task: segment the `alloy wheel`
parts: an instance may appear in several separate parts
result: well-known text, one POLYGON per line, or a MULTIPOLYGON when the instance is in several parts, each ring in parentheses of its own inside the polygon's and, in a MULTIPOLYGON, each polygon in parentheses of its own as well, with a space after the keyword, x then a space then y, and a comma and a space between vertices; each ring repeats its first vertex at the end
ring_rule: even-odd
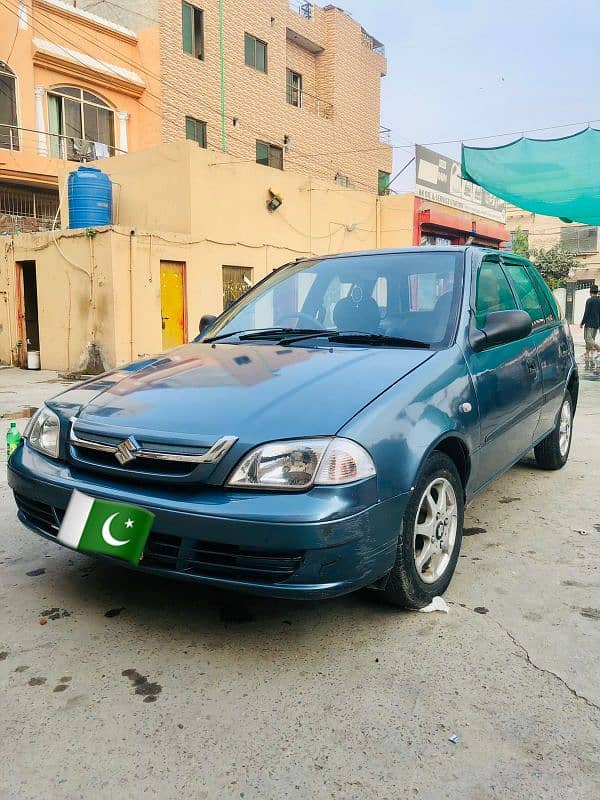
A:
POLYGON ((570 400, 566 399, 563 404, 560 417, 559 426, 559 448, 561 456, 564 458, 568 451, 571 439, 572 425, 572 417, 570 400))
POLYGON ((458 525, 458 513, 456 496, 453 486, 446 478, 436 477, 426 488, 420 501, 414 527, 413 546, 414 563, 418 574, 424 583, 433 583, 440 579, 450 563, 455 544, 458 525))

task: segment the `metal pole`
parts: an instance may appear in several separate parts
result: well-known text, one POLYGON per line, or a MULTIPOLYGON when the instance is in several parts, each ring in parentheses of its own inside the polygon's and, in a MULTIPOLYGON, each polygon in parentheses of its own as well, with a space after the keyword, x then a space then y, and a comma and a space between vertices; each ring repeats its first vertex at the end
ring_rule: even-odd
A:
POLYGON ((414 155, 388 182, 388 189, 395 180, 415 161, 416 157, 414 155))
POLYGON ((221 87, 221 148, 223 153, 227 153, 226 123, 225 110, 225 75, 224 52, 224 36, 223 13, 223 0, 219 0, 219 23, 220 45, 220 65, 221 87))

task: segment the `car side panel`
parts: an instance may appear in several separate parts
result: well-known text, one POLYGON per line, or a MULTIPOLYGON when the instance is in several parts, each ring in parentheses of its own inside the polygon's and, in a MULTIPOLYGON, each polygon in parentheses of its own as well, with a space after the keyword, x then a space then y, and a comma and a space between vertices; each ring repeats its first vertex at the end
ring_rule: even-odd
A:
POLYGON ((477 490, 507 468, 532 447, 540 416, 543 399, 541 373, 537 349, 537 335, 533 333, 525 339, 493 347, 478 353, 467 349, 467 361, 475 382, 481 421, 481 452, 476 471, 472 475, 473 491, 477 490))
POLYGON ((378 492, 381 500, 410 491, 425 459, 438 442, 451 435, 461 440, 475 464, 480 441, 480 430, 475 391, 461 349, 456 345, 448 350, 438 352, 428 361, 381 395, 339 431, 339 435, 358 441, 370 452, 375 462, 378 478, 378 492))
POLYGON ((536 438, 540 437, 554 427, 557 415, 560 409, 574 360, 572 342, 564 321, 557 321, 538 332, 539 341, 538 350, 541 364, 544 396, 544 402, 537 432, 536 438))

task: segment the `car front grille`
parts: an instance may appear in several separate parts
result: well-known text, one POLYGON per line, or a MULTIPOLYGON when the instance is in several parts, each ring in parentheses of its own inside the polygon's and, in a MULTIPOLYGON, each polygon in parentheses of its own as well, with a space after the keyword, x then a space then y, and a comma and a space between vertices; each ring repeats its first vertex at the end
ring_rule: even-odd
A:
POLYGON ((175 444, 168 441, 147 440, 142 436, 138 437, 86 429, 72 424, 69 443, 69 460, 79 468, 112 475, 139 482, 145 479, 156 481, 168 480, 169 484, 188 481, 203 482, 238 439, 232 436, 224 436, 210 444, 184 443, 175 444))
POLYGON ((126 464, 119 464, 112 454, 71 445, 72 460, 78 467, 93 471, 113 471, 131 479, 138 479, 143 476, 155 476, 167 478, 172 477, 180 478, 190 476, 196 466, 190 463, 173 461, 160 461, 143 458, 138 458, 126 464))
POLYGON ((50 535, 56 536, 64 515, 64 510, 45 504, 37 500, 15 493, 15 499, 19 510, 25 518, 50 535))
MULTIPOLYGON (((219 577, 252 582, 277 583, 289 579, 303 563, 304 553, 300 551, 276 552, 228 544, 214 543, 153 531, 149 535, 140 566, 168 574, 176 572, 201 577, 219 577)), ((65 511, 15 493, 15 499, 22 518, 50 536, 57 536, 65 511)))

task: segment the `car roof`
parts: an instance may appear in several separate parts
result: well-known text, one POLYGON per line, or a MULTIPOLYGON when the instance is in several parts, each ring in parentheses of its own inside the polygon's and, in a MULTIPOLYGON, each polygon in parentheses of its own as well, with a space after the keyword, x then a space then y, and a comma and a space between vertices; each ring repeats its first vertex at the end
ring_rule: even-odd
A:
POLYGON ((310 261, 327 259, 332 258, 341 258, 361 256, 375 256, 410 253, 417 252, 446 252, 451 253, 473 251, 479 255, 488 253, 493 254, 497 254, 503 252, 493 248, 483 247, 475 245, 448 245, 444 246, 413 246, 409 247, 356 251, 345 252, 312 256, 304 256, 296 260, 299 261, 310 261))

